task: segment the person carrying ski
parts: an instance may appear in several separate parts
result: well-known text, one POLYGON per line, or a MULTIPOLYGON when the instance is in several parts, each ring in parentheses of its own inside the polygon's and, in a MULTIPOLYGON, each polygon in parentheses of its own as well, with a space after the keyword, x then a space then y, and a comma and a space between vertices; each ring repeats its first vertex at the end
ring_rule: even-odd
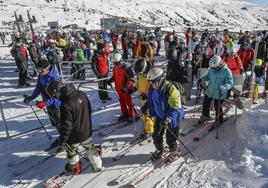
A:
MULTIPOLYGON (((104 79, 108 77, 109 68, 108 59, 105 49, 105 45, 102 43, 97 43, 97 50, 94 51, 94 54, 92 58, 92 69, 98 79, 104 79)), ((99 96, 100 100, 104 103, 107 101, 105 100, 111 100, 111 99, 108 95, 107 89, 107 85, 105 80, 102 80, 98 82, 99 92, 99 96)))
MULTIPOLYGON (((141 99, 140 102, 141 107, 143 107, 146 102, 149 88, 150 84, 146 77, 149 70, 152 68, 150 63, 149 63, 144 59, 138 59, 140 60, 136 60, 134 64, 134 71, 137 76, 137 80, 135 84, 135 90, 137 90, 140 94, 141 99)), ((150 117, 148 109, 144 114, 143 113, 141 118, 142 118, 144 125, 144 131, 143 136, 146 138, 150 137, 153 134, 154 130, 154 123, 152 119, 150 117)))
POLYGON ((15 62, 19 71, 19 82, 17 87, 19 88, 28 87, 30 86, 30 84, 26 82, 27 78, 28 62, 28 56, 27 51, 22 42, 22 41, 19 40, 12 48, 10 51, 15 60, 15 62))
POLYGON ((228 90, 233 86, 233 80, 231 70, 229 69, 224 61, 223 62, 220 56, 218 56, 214 55, 210 60, 209 65, 210 67, 207 74, 203 77, 201 79, 200 85, 205 88, 205 97, 203 103, 202 115, 201 116, 198 122, 200 124, 204 123, 206 121, 210 118, 210 105, 213 99, 214 101, 214 106, 216 113, 215 123, 212 125, 211 130, 214 128, 214 124, 218 122, 223 122, 223 113, 222 104, 227 95, 228 90))
MULTIPOLYGON (((47 106, 48 115, 52 126, 54 126, 60 133, 60 120, 59 122, 60 116, 60 110, 59 112, 60 103, 51 99, 47 94, 45 90, 48 84, 54 80, 60 80, 60 78, 56 70, 55 66, 51 65, 46 59, 40 59, 36 66, 37 69, 39 73, 36 86, 32 94, 33 95, 24 95, 24 103, 28 103, 32 101, 36 98, 41 94, 42 98, 42 102, 39 102, 35 105, 39 108, 42 109, 47 106)), ((52 147, 58 146, 58 143, 56 139, 51 145, 52 147)))
POLYGON ((66 148, 67 154, 68 162, 65 166, 65 170, 72 173, 79 174, 81 170, 81 164, 77 150, 79 145, 82 145, 86 152, 86 155, 89 159, 93 167, 93 171, 96 172, 101 171, 102 165, 102 161, 99 155, 98 149, 94 145, 91 138, 92 134, 91 109, 91 105, 89 100, 84 92, 75 89, 74 85, 70 84, 63 85, 59 80, 53 80, 46 88, 47 95, 60 101, 61 101, 60 110, 61 115, 60 119, 61 129, 60 135, 58 141, 61 146, 66 148))
POLYGON ((133 90, 133 86, 134 80, 132 79, 133 77, 133 73, 131 69, 126 64, 121 62, 122 58, 122 55, 117 50, 112 56, 112 62, 114 63, 113 72, 113 77, 105 82, 109 85, 114 81, 115 85, 115 90, 119 98, 119 100, 121 108, 121 114, 118 119, 118 121, 123 121, 127 120, 131 122, 135 122, 138 118, 136 110, 134 107, 132 100, 131 95, 135 90, 133 90))
POLYGON ((152 160, 154 160, 161 157, 164 151, 163 140, 163 136, 167 128, 166 135, 166 141, 170 152, 177 152, 177 139, 179 132, 179 125, 184 117, 184 111, 181 104, 180 96, 179 92, 175 86, 165 79, 163 70, 157 67, 152 69, 148 72, 147 77, 151 84, 149 89, 148 96, 147 100, 145 104, 142 108, 142 112, 145 113, 147 109, 149 109, 149 113, 152 118, 155 118, 154 126, 153 140, 156 151, 152 155, 152 160))

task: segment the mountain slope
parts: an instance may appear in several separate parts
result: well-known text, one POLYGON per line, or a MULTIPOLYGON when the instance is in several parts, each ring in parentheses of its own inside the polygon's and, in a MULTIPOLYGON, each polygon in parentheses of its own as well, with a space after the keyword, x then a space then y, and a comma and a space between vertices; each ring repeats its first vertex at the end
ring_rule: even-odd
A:
POLYGON ((35 15, 40 25, 46 25, 48 21, 59 21, 61 25, 76 23, 80 26, 90 29, 100 29, 100 23, 99 19, 103 17, 110 17, 115 16, 126 17, 136 22, 149 26, 160 26, 164 28, 179 29, 190 25, 196 28, 203 27, 212 27, 227 28, 235 30, 246 29, 250 30, 267 28, 268 24, 268 7, 262 7, 239 0, 227 0, 223 1, 209 0, 167 0, 163 2, 159 0, 72 0, 55 0, 48 3, 46 0, 23 0, 19 1, 13 0, 2 0, 0 3, 1 16, 0 21, 14 21, 13 13, 17 10, 17 14, 22 14, 26 21, 26 10, 31 9, 31 13, 35 15))

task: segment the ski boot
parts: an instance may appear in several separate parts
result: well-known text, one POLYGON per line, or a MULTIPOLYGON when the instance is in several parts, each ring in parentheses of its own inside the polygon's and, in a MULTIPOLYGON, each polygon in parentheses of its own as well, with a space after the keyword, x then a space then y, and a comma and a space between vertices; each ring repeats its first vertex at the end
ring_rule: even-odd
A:
POLYGON ((139 120, 140 118, 141 117, 137 115, 133 117, 131 116, 129 116, 127 120, 129 123, 133 123, 139 120))
POLYGON ((122 122, 128 120, 129 115, 127 114, 121 114, 118 118, 118 122, 122 122))
POLYGON ((204 116, 202 115, 198 121, 198 124, 202 124, 207 121, 208 121, 210 117, 208 116, 204 116))
POLYGON ((162 158, 163 154, 163 151, 157 150, 156 151, 152 153, 151 157, 151 161, 155 161, 161 158, 162 158))
POLYGON ((78 162, 73 165, 72 165, 68 163, 65 165, 65 169, 67 173, 71 173, 78 174, 81 172, 81 163, 79 160, 78 162))
POLYGON ((177 148, 173 148, 175 149, 169 149, 170 155, 170 157, 168 157, 165 163, 168 164, 169 164, 178 159, 180 154, 180 152, 181 151, 177 150, 177 148))

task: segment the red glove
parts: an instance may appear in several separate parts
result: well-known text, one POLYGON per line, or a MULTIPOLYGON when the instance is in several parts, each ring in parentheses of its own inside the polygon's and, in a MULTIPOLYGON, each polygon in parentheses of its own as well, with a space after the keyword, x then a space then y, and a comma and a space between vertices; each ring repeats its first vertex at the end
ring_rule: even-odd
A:
POLYGON ((40 102, 36 103, 36 105, 39 109, 43 109, 46 105, 46 102, 44 101, 42 102, 40 102))

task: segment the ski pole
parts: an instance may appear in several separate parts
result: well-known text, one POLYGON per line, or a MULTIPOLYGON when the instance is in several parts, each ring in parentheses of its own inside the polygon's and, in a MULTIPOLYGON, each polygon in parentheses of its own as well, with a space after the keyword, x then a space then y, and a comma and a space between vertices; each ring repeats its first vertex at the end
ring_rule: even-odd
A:
POLYGON ((33 112, 36 117, 44 130, 50 140, 51 138, 51 137, 48 133, 40 119, 36 113, 33 107, 31 106, 33 105, 29 105, 33 112))
POLYGON ((218 132, 220 120, 220 114, 219 116, 220 113, 221 103, 220 99, 221 95, 222 95, 220 89, 219 91, 219 95, 218 106, 218 110, 217 108, 218 114, 217 112, 218 116, 217 114, 218 117, 217 120, 216 135, 216 139, 219 139, 218 132))
POLYGON ((182 139, 178 139, 180 138, 174 134, 170 129, 168 126, 167 129, 180 143, 181 143, 185 149, 189 152, 192 157, 196 159, 197 157, 194 155, 193 154, 189 149, 181 140, 182 139))

